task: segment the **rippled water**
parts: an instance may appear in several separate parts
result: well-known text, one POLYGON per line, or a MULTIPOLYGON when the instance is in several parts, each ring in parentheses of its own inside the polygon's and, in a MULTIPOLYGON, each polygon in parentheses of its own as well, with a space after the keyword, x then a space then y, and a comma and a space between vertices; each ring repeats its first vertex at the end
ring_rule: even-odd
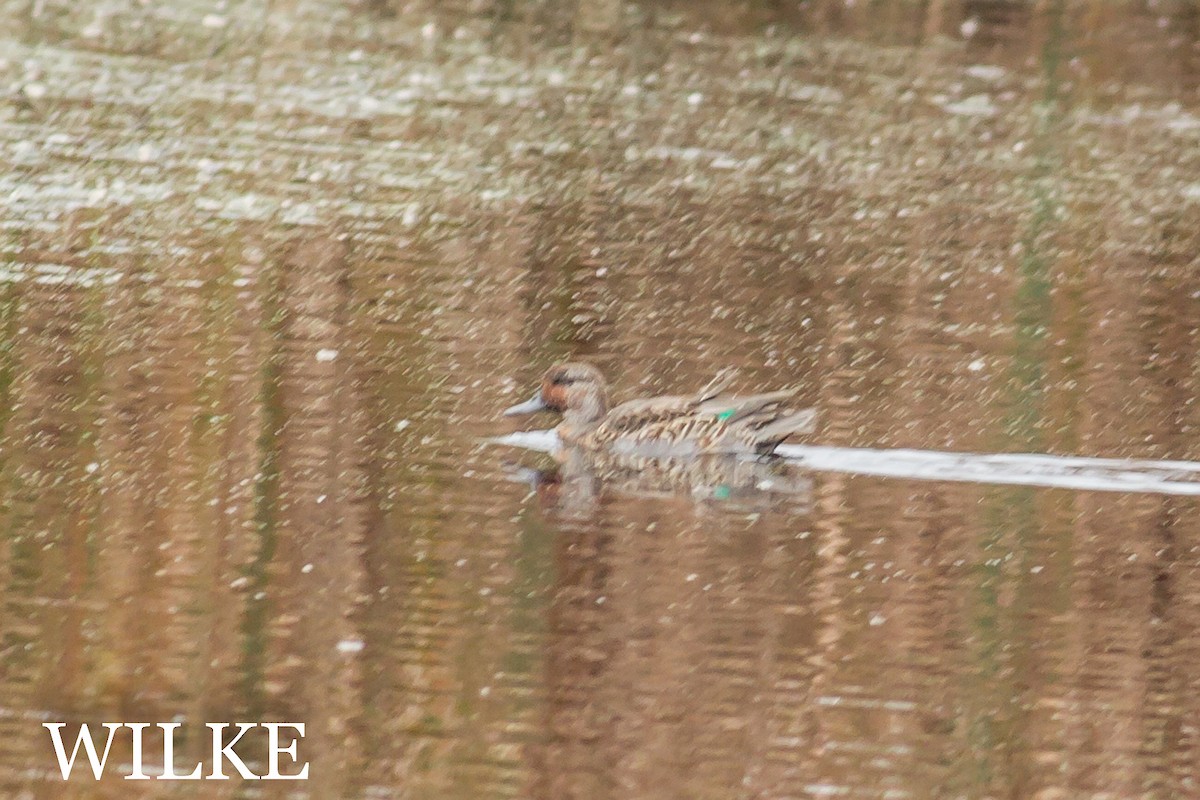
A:
MULTIPOLYGON (((321 3, 127 5, 1 2, 0 71, 10 89, 0 126, 0 792, 18 798, 167 796, 175 785, 76 778, 64 789, 42 722, 302 720, 309 782, 190 784, 193 797, 1182 798, 1200 793, 1200 533, 1193 497, 788 470, 770 477, 774 491, 698 491, 647 478, 595 479, 487 440, 515 429, 498 411, 525 396, 553 360, 584 356, 604 369, 618 398, 697 389, 727 364, 740 367, 742 386, 792 386, 822 417, 809 446, 1199 461, 1200 15, 1190 7, 1005 2, 759 4, 321 3)), ((181 746, 183 765, 208 745, 198 734, 181 746)))

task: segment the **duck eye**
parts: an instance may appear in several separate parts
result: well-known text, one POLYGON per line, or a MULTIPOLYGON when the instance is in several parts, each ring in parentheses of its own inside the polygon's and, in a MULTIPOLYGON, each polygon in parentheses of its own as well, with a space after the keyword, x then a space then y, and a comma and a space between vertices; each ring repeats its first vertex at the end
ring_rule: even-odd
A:
POLYGON ((552 380, 552 385, 568 385, 574 383, 574 379, 568 376, 564 375, 556 375, 552 380))

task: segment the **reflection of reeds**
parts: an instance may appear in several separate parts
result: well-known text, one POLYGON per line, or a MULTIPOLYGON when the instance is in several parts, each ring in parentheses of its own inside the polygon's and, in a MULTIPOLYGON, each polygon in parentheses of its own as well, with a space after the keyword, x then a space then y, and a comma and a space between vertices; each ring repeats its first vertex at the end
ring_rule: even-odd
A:
MULTIPOLYGON (((13 406, 12 384, 15 372, 16 337, 19 321, 19 295, 16 282, 0 282, 0 438, 4 435, 13 406)), ((3 474, 5 450, 0 449, 0 474, 3 474)))
MULTIPOLYGON (((1030 620, 1064 604, 1062 594, 1031 575, 1030 569, 1045 570, 1054 547, 1069 547, 1069 524, 1057 514, 1044 514, 1041 495, 1024 488, 989 491, 978 532, 968 553, 975 584, 969 604, 967 624, 971 645, 966 654, 970 671, 964 694, 964 730, 969 746, 956 770, 956 779, 971 791, 1033 792, 1040 785, 1059 783, 1057 776, 1010 770, 1011 748, 1017 742, 1038 741, 1038 746, 1053 749, 1063 730, 1041 714, 1038 699, 1025 693, 1027 684, 1040 684, 1043 671, 1054 667, 1036 651, 1031 639, 1038 639, 1049 627, 1030 628, 1030 620)), ((1044 452, 1052 438, 1046 431, 1060 432, 1048 403, 1054 354, 1052 293, 1058 274, 1061 161, 1061 125, 1065 110, 1061 95, 1063 34, 1061 4, 1056 4, 1042 18, 1046 26, 1041 55, 1042 100, 1034 109, 1033 167, 1026 179, 1030 207, 1020 236, 1013 304, 1013 342, 1003 400, 1005 416, 1001 448, 1024 452, 1044 452)))
POLYGON ((313 768, 313 792, 340 795, 349 779, 343 759, 327 760, 327 754, 353 752, 353 717, 361 706, 354 648, 343 645, 362 641, 353 620, 362 585, 363 491, 360 448, 362 419, 352 343, 347 334, 349 274, 345 241, 327 233, 297 240, 281 257, 279 288, 278 420, 275 527, 272 533, 261 531, 272 540, 264 590, 267 598, 265 656, 266 714, 309 724, 305 744, 319 768, 313 768))
POLYGON ((280 398, 281 349, 284 338, 281 304, 280 269, 277 263, 264 263, 260 256, 257 303, 254 296, 247 297, 250 307, 257 308, 260 331, 259 391, 251 406, 259 409, 257 436, 246 435, 254 444, 259 466, 252 482, 252 512, 255 550, 245 567, 244 581, 250 593, 240 627, 243 637, 243 694, 246 700, 248 718, 261 718, 267 707, 264 695, 267 623, 269 604, 267 568, 275 556, 279 505, 279 466, 278 438, 284 422, 280 398))
POLYGON ((0 787, 11 783, 20 766, 36 759, 40 744, 27 734, 34 719, 21 711, 52 708, 70 712, 89 689, 87 678, 91 653, 83 626, 95 620, 95 610, 82 594, 88 580, 88 530, 92 493, 85 475, 90 446, 88 410, 82 402, 86 370, 78 351, 78 341, 85 328, 86 292, 77 286, 23 285, 17 313, 21 335, 12 341, 10 354, 15 372, 9 390, 22 400, 13 407, 0 441, 0 450, 6 454, 0 476, 0 599, 0 702, 5 708, 0 755, 0 787))
MULTIPOLYGON (((238 681, 243 656, 237 625, 243 611, 241 577, 253 547, 252 493, 258 458, 253 437, 258 411, 254 378, 261 355, 252 285, 235 246, 222 252, 223 260, 182 260, 167 279, 149 272, 135 259, 119 260, 122 279, 105 288, 102 327, 91 349, 98 374, 97 478, 103 487, 96 537, 96 588, 106 610, 101 622, 106 646, 96 670, 107 697, 131 715, 182 717, 190 724, 237 714, 242 707, 238 681)), ((192 753, 203 738, 192 735, 187 742, 192 753)))

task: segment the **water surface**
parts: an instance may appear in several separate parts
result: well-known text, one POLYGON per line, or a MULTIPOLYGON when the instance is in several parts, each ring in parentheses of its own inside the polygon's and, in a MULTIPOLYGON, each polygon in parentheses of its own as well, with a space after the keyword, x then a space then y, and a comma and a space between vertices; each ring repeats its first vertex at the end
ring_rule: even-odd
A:
POLYGON ((497 412, 526 395, 553 360, 585 356, 606 371, 617 397, 694 390, 725 365, 739 366, 744 386, 791 386, 822 415, 811 445, 1198 461, 1200 118, 1197 14, 1183 3, 1150 10, 1069 3, 809 3, 793 14, 756 5, 587 3, 576 12, 536 3, 300 3, 154 5, 9 3, 0 69, 12 90, 0 122, 0 791, 21 798, 168 796, 171 785, 59 780, 42 722, 305 720, 312 779, 304 784, 197 783, 194 796, 645 798, 1182 798, 1196 793, 1200 773, 1200 527, 1193 498, 812 472, 803 491, 724 499, 613 484, 515 480, 549 463, 484 441, 513 429, 497 412))

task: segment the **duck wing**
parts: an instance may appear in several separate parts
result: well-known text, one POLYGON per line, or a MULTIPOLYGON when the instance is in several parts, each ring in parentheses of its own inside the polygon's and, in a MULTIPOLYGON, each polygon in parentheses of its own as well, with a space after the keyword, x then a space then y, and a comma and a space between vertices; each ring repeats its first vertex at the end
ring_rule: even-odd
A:
POLYGON ((659 397, 636 399, 620 404, 607 413, 600 427, 616 433, 627 433, 693 413, 695 403, 693 398, 682 396, 663 396, 659 397))
POLYGON ((792 435, 811 432, 816 416, 815 410, 790 408, 787 403, 795 393, 792 389, 741 397, 715 398, 701 405, 697 412, 703 416, 713 416, 724 423, 720 431, 714 431, 707 446, 710 452, 734 452, 768 454, 782 441, 792 435))
POLYGON ((611 444, 635 452, 645 452, 659 457, 706 453, 768 454, 789 435, 811 432, 816 411, 789 408, 786 404, 794 395, 794 390, 784 390, 745 396, 729 396, 722 394, 735 376, 734 370, 725 370, 693 396, 668 396, 638 399, 625 402, 612 409, 591 436, 594 444, 611 444))
POLYGON ((695 413, 702 416, 712 416, 731 425, 765 414, 769 414, 795 393, 787 390, 739 397, 729 397, 715 396, 697 405, 695 413))

